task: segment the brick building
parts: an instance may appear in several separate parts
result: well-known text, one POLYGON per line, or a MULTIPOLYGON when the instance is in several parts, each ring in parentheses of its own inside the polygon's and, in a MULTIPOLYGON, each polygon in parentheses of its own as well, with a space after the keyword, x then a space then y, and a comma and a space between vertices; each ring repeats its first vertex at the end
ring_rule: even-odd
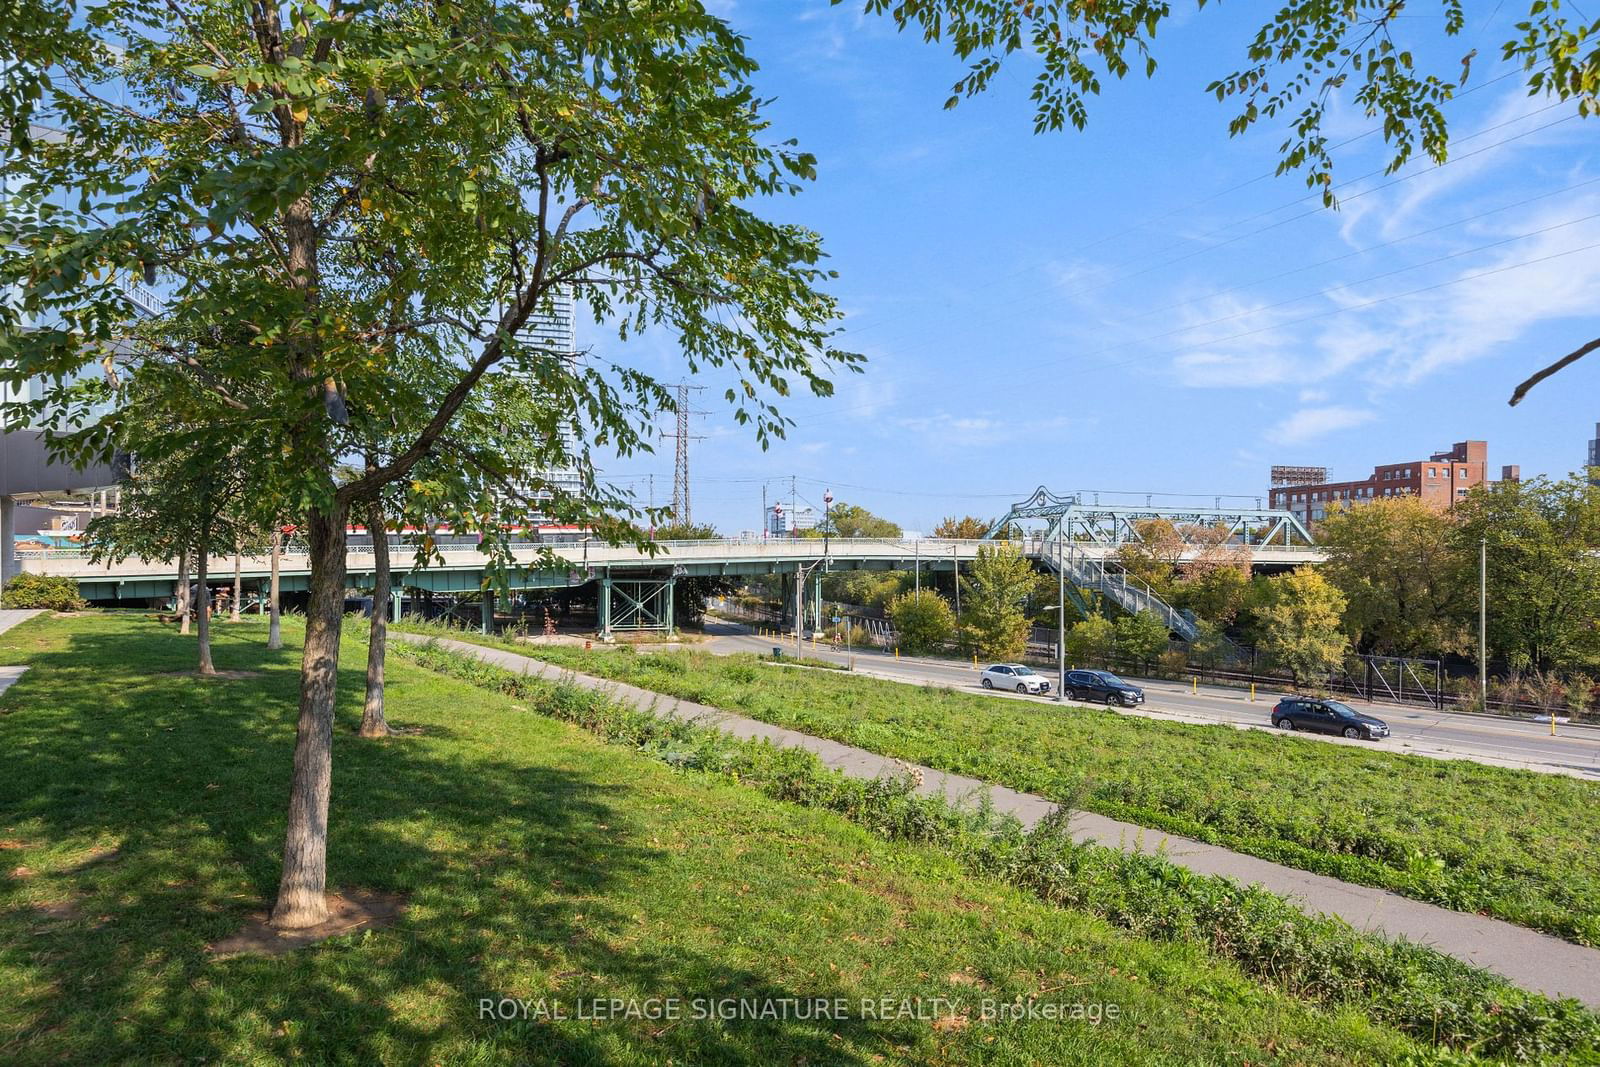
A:
MULTIPOLYGON (((1447 506, 1465 496, 1470 488, 1488 480, 1487 441, 1466 441, 1455 444, 1448 452, 1433 453, 1428 459, 1403 461, 1375 466, 1370 477, 1356 481, 1331 482, 1325 481, 1308 484, 1276 484, 1268 491, 1272 508, 1294 512, 1303 522, 1317 521, 1325 517, 1330 506, 1336 503, 1346 504, 1380 497, 1412 495, 1447 506)), ((1518 480, 1520 470, 1515 464, 1501 467, 1501 480, 1518 480)))

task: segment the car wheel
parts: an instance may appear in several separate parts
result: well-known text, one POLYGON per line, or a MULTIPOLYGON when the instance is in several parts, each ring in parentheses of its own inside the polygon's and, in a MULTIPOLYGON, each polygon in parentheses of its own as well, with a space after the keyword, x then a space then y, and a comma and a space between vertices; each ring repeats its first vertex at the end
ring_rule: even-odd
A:
POLYGON ((1105 705, 1110 706, 1119 703, 1119 699, 1117 695, 1113 693, 1105 695, 1105 705))
POLYGON ((1274 724, 1285 730, 1292 731, 1296 728, 1293 720, 1286 718, 1281 718, 1274 724))
POLYGON ((1348 739, 1358 739, 1362 737, 1362 733, 1361 729, 1355 726, 1347 726, 1343 731, 1343 736, 1348 739))
POLYGON ((985 677, 981 679, 981 686, 986 689, 993 689, 993 684, 989 678, 985 677))
POLYGON ((1081 699, 1079 693, 1074 689, 1068 689, 1064 691, 1065 699, 1073 700, 1076 701, 1081 699))
POLYGON ((1019 682, 1016 688, 1016 692, 1020 694, 1026 694, 1028 691, 1026 684, 1019 682))

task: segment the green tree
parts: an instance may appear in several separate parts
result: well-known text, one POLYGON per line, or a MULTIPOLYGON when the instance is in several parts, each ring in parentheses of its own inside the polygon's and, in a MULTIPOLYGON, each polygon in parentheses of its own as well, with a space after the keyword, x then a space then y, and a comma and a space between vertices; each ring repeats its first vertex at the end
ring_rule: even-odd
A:
POLYGON ((1036 577, 1028 561, 1014 545, 980 545, 968 577, 962 579, 963 631, 977 653, 989 659, 1016 659, 1024 652, 1030 625, 1023 606, 1036 585, 1036 577))
POLYGON ((1114 624, 1103 615, 1093 614, 1070 627, 1065 636, 1064 646, 1069 663, 1076 665, 1103 665, 1109 663, 1116 647, 1116 629, 1114 624))
POLYGON ((931 535, 936 538, 976 540, 982 538, 987 534, 990 523, 971 515, 962 517, 949 516, 941 520, 935 527, 931 535))
POLYGON ((1261 637, 1263 649, 1273 661, 1290 671, 1297 683, 1317 682, 1340 665, 1349 649, 1342 627, 1342 614, 1346 606, 1343 594, 1311 568, 1301 568, 1290 573, 1270 579, 1271 600, 1261 613, 1261 637))
POLYGON ((1519 666, 1541 671, 1591 664, 1600 648, 1595 622, 1600 612, 1600 488, 1577 476, 1560 481, 1538 478, 1525 481, 1503 481, 1475 487, 1456 507, 1455 546, 1459 565, 1454 581, 1469 594, 1469 610, 1476 605, 1480 545, 1487 541, 1488 639, 1490 653, 1519 666))
POLYGON ((1166 624, 1152 612, 1141 611, 1136 613, 1120 616, 1115 623, 1116 650, 1121 657, 1143 664, 1154 663, 1169 646, 1170 639, 1166 624))
POLYGON ((955 631, 955 618, 948 601, 932 590, 907 592, 896 597, 890 602, 888 614, 899 636, 901 646, 913 655, 940 649, 955 631))
MULTIPOLYGON (((54 412, 71 431, 55 440, 66 460, 105 456, 117 423, 98 412, 106 391, 79 383, 79 371, 106 358, 118 377, 148 380, 154 398, 139 416, 154 422, 170 414, 173 398, 203 388, 211 409, 199 432, 214 441, 253 440, 270 465, 265 493, 297 505, 312 564, 283 870, 272 922, 291 929, 323 922, 333 723, 345 585, 345 532, 352 512, 450 446, 458 417, 497 368, 538 383, 544 468, 576 465, 584 475, 580 493, 549 498, 549 509, 621 538, 628 502, 597 483, 586 450, 594 442, 627 456, 644 446, 658 412, 675 406, 669 387, 633 367, 585 365, 531 338, 523 328, 563 290, 580 296, 598 321, 669 330, 690 367, 731 369, 728 403, 763 443, 786 428, 771 399, 802 387, 827 396, 831 371, 858 361, 829 343, 837 313, 815 233, 756 215, 762 197, 791 194, 814 173, 813 158, 770 136, 743 39, 691 0, 650 5, 457 3, 445 11, 402 7, 237 6, 210 0, 174 0, 157 20, 136 0, 110 0, 85 19, 71 5, 27 4, 8 12, 8 80, 0 99, 6 201, 0 213, 0 380, 53 382, 34 402, 8 404, 7 421, 54 412), (169 297, 158 314, 139 320, 124 283, 131 277, 166 281, 169 297), (365 450, 380 422, 396 447, 373 468, 341 482, 342 459, 365 450), (64 188, 82 193, 63 210, 32 210, 64 188), (219 333, 245 338, 197 358, 196 346, 219 333), (92 92, 111 69, 124 84, 114 100, 92 92), (60 313, 60 328, 22 330, 21 324, 60 313), (33 137, 40 121, 60 136, 33 137)), ((440 473, 454 510, 476 515, 496 576, 509 566, 502 496, 440 473)))
POLYGON ((1453 514, 1414 495, 1373 499, 1331 511, 1317 529, 1317 543, 1327 555, 1321 573, 1345 597, 1344 626, 1359 651, 1406 656, 1436 656, 1465 650, 1469 638, 1464 616, 1468 608, 1459 560, 1460 546, 1455 535, 1453 514))
POLYGON ((1150 588, 1158 596, 1166 600, 1171 600, 1185 546, 1184 542, 1176 527, 1167 519, 1149 519, 1134 523, 1134 530, 1139 539, 1125 542, 1117 548, 1117 561, 1125 572, 1150 588))
POLYGON ((1202 617, 1195 624, 1196 634, 1189 642, 1189 655, 1195 663, 1204 668, 1214 669, 1222 665, 1227 655, 1226 639, 1221 626, 1202 617))
POLYGON ((670 523, 656 528, 654 532, 654 539, 658 541, 699 540, 717 539, 721 536, 712 524, 692 524, 670 523))
POLYGON ((830 573, 824 577, 822 589, 825 600, 886 611, 889 601, 912 585, 912 577, 908 572, 857 570, 830 573))
POLYGON ((822 537, 825 532, 834 537, 849 538, 900 538, 903 532, 899 525, 875 515, 861 506, 839 502, 831 506, 825 521, 813 529, 801 532, 804 537, 822 537))
POLYGON ((1193 577, 1182 578, 1173 588, 1171 602, 1176 607, 1187 609, 1198 617, 1224 626, 1234 621, 1246 604, 1251 581, 1248 569, 1242 570, 1230 567, 1210 569, 1193 577))
MULTIPOLYGON (((116 434, 119 446, 137 458, 122 488, 118 511, 91 521, 85 541, 93 560, 117 562, 133 556, 146 561, 185 557, 195 560, 198 602, 194 604, 197 633, 197 669, 200 674, 215 675, 211 646, 211 607, 209 563, 213 556, 232 552, 236 546, 254 537, 259 529, 248 511, 257 454, 248 441, 221 442, 202 434, 199 422, 176 416, 158 423, 136 419, 123 419, 116 434), (159 446, 172 441, 184 442, 162 453, 159 446)), ((182 574, 179 583, 187 587, 187 574, 182 574)))

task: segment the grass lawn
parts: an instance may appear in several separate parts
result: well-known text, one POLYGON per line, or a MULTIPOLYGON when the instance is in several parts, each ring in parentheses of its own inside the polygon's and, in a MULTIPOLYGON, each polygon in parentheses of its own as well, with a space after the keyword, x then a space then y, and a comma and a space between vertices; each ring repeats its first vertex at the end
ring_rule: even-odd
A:
POLYGON ((1588 944, 1600 943, 1600 786, 1560 776, 1338 746, 1280 734, 1134 718, 1097 708, 1005 700, 933 686, 920 687, 838 672, 776 669, 751 655, 718 656, 702 651, 639 654, 629 650, 494 642, 544 660, 923 764, 1050 797, 1078 807, 1466 911, 1483 912, 1588 944))
POLYGON ((495 1063, 1281 1063, 1395 1061, 1419 1050, 1354 1013, 1317 1011, 1270 991, 1192 947, 1152 943, 962 871, 934 850, 886 843, 836 816, 778 803, 716 775, 680 771, 399 659, 390 660, 389 716, 423 733, 374 743, 357 740, 361 655, 347 643, 336 744, 329 869, 332 885, 408 893, 411 906, 399 924, 274 958, 213 959, 204 946, 232 932, 275 891, 295 708, 297 648, 267 653, 258 623, 215 626, 218 668, 260 673, 225 681, 192 677, 193 640, 139 617, 94 615, 36 620, 0 636, 0 660, 32 668, 0 701, 0 1061, 8 1063, 132 1061, 495 1063), (593 998, 683 997, 683 1018, 498 1022, 479 1018, 480 997, 556 1001, 571 1015, 593 998), (847 998, 848 1021, 707 1020, 691 1018, 693 998, 847 998), (981 1021, 980 1001, 1118 1005, 1117 1022, 981 1021), (949 998, 968 1013, 961 1022, 862 1018, 860 998, 949 998))

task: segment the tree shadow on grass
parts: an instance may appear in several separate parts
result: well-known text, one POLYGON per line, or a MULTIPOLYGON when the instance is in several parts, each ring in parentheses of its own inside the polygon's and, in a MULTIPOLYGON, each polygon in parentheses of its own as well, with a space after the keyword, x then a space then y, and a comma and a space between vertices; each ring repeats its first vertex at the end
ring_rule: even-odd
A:
MULTIPOLYGON (((0 876, 0 968, 11 987, 0 1013, 0 1057, 9 1061, 286 1059, 429 1062, 444 1058, 576 1063, 658 1060, 736 1064, 856 1061, 835 1032, 857 1047, 892 1043, 886 1024, 787 1020, 565 1023, 480 1018, 480 999, 555 997, 572 1013, 579 998, 662 996, 774 999, 833 995, 827 990, 791 991, 708 956, 618 936, 632 921, 614 906, 630 885, 673 856, 640 843, 638 806, 614 777, 499 748, 485 722, 429 726, 426 737, 376 744, 336 735, 329 888, 358 887, 408 895, 409 911, 393 929, 340 938, 278 958, 213 958, 204 946, 232 932, 275 894, 293 735, 298 652, 219 640, 218 666, 262 671, 261 676, 225 683, 159 675, 193 649, 154 627, 94 627, 72 635, 65 650, 36 654, 26 685, 0 703, 0 749, 8 754, 0 786, 0 829, 41 857, 37 873, 0 876)), ((359 716, 360 672, 342 670, 340 720, 359 716)), ((439 683, 458 700, 463 686, 439 683)))

